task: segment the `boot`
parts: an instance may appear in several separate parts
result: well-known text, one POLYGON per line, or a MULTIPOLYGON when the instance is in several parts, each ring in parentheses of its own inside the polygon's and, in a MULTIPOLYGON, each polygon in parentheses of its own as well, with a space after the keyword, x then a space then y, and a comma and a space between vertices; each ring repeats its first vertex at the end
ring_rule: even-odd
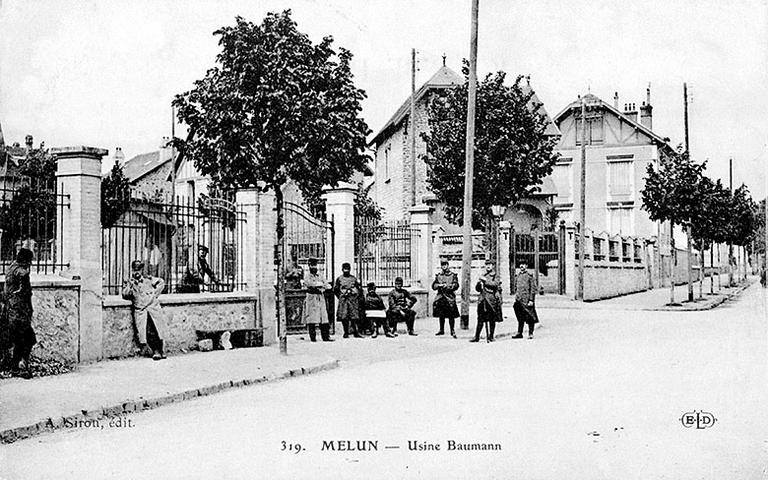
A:
POLYGON ((457 338, 455 331, 455 320, 454 318, 450 318, 449 321, 450 333, 453 338, 457 338))
POLYGON ((489 327, 488 342, 492 342, 495 340, 494 336, 495 330, 495 326, 496 322, 494 321, 490 321, 489 323, 489 327))
POLYGON ((436 336, 444 335, 444 333, 445 319, 441 317, 440 319, 439 317, 439 330, 436 334, 436 336))
POLYGON ((163 340, 158 340, 158 342, 157 349, 153 352, 152 359, 156 361, 161 360, 167 358, 164 354, 163 349, 163 340))
POLYGON ((480 336, 481 335, 484 323, 480 321, 478 321, 476 328, 475 334, 474 338, 469 341, 473 343, 479 342, 480 336))
POLYGON ((316 328, 315 324, 309 324, 307 325, 310 339, 311 342, 315 342, 317 341, 316 336, 316 328))
POLYGON ((377 338, 379 334, 379 327, 380 326, 376 325, 372 332, 372 338, 377 338))
POLYGON ((406 323, 408 331, 408 335, 412 336, 416 336, 419 335, 414 332, 414 319, 413 317, 409 315, 409 317, 406 321, 406 323))
POLYGON ((345 339, 349 337, 349 321, 347 320, 342 320, 343 332, 343 338, 345 338, 345 339))
POLYGON ((335 341, 330 337, 330 324, 320 324, 320 331, 322 339, 325 342, 331 342, 335 341))
POLYGON ((360 333, 358 328, 357 327, 356 322, 353 321, 352 323, 351 321, 352 333, 355 338, 363 338, 363 337, 360 333))

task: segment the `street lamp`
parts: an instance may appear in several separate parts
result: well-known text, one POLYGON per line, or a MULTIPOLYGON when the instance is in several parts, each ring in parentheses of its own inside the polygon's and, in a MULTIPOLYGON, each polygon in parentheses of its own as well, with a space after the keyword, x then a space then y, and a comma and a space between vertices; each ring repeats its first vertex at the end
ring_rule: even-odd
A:
POLYGON ((499 238, 499 223, 506 210, 506 206, 502 205, 491 205, 491 211, 494 218, 492 233, 494 262, 494 268, 497 276, 499 272, 500 257, 499 238))

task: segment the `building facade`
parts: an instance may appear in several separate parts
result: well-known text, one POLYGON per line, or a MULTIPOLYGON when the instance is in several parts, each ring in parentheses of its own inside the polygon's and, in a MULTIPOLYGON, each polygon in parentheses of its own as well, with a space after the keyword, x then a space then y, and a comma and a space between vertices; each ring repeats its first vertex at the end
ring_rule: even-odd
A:
MULTIPOLYGON (((660 136, 652 131, 652 110, 649 87, 646 101, 637 109, 635 104, 624 104, 624 111, 619 111, 617 94, 614 98, 614 104, 610 105, 594 95, 588 94, 583 99, 586 106, 586 174, 585 215, 587 227, 596 232, 649 238, 653 236, 662 237, 667 233, 641 209, 642 201, 640 193, 643 188, 648 165, 657 165, 660 156, 675 153, 668 143, 669 139, 660 136)), ((562 134, 557 149, 560 156, 551 176, 557 192, 554 203, 561 219, 576 222, 580 219, 579 203, 581 187, 581 149, 583 121, 581 117, 581 98, 566 107, 554 120, 562 134)))

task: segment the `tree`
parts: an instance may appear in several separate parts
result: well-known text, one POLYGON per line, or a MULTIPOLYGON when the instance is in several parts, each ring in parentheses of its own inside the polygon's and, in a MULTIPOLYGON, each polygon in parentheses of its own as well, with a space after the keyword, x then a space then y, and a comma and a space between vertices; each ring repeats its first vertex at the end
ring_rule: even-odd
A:
MULTIPOLYGON (((715 243, 725 242, 727 238, 727 232, 725 227, 729 221, 730 213, 729 209, 730 203, 730 193, 723 186, 720 180, 714 182, 704 175, 699 181, 697 194, 700 199, 699 207, 696 211, 695 217, 691 220, 691 235, 700 254, 699 297, 702 298, 704 256, 705 250, 710 249, 711 259, 713 260, 713 248, 715 243)), ((711 283, 711 291, 714 291, 714 280, 712 276, 711 283)), ((713 261, 709 263, 714 266, 713 261)))
MULTIPOLYGON (((692 220, 697 218, 699 205, 702 200, 701 195, 700 183, 706 164, 697 164, 691 160, 689 154, 679 146, 674 154, 662 154, 657 168, 652 163, 648 165, 644 188, 641 192, 643 203, 642 208, 648 212, 651 220, 656 221, 670 221, 670 228, 671 254, 674 255, 674 225, 681 225, 685 228, 690 228, 692 220)), ((670 278, 670 303, 674 303, 674 278, 670 278)), ((693 282, 689 275, 688 283, 693 282)), ((689 265, 692 260, 689 255, 689 265)))
POLYGON ((175 142, 191 157, 202 174, 210 176, 217 184, 231 188, 252 187, 274 191, 277 205, 278 267, 277 313, 279 325, 281 352, 287 353, 284 290, 284 260, 283 185, 289 180, 293 181, 307 198, 318 196, 324 185, 336 185, 364 169, 369 158, 365 153, 368 126, 359 116, 365 93, 354 86, 350 63, 353 55, 346 49, 333 50, 333 37, 324 37, 317 45, 298 30, 289 10, 279 13, 269 13, 259 26, 237 16, 235 25, 216 30, 221 51, 216 58, 216 65, 207 71, 205 77, 195 82, 192 90, 176 96, 174 102, 180 120, 188 125, 190 132, 187 142, 175 142))
MULTIPOLYGON (((532 91, 525 91, 521 85, 522 76, 518 76, 512 85, 505 85, 506 73, 499 72, 488 75, 478 83, 473 194, 473 227, 489 231, 493 221, 491 206, 496 205, 511 206, 521 199, 539 190, 543 178, 551 173, 558 156, 553 150, 557 140, 544 135, 549 121, 537 112, 541 105, 530 106, 532 91)), ((468 81, 458 85, 431 99, 428 106, 430 132, 420 134, 426 143, 426 154, 422 156, 427 166, 427 182, 431 190, 443 204, 447 220, 455 224, 462 224, 463 204, 467 100, 468 81)), ((463 72, 465 78, 470 74, 465 61, 463 72)))
POLYGON ((109 228, 130 208, 130 182, 124 174, 123 166, 117 161, 110 171, 109 175, 103 178, 101 184, 101 222, 102 228, 109 228))
MULTIPOLYGON (((735 190, 734 190, 729 207, 730 213, 727 225, 727 238, 729 243, 742 247, 749 245, 754 236, 757 224, 755 216, 755 212, 757 208, 749 193, 748 187, 743 184, 735 190)), ((729 259, 732 265, 734 261, 729 259)))

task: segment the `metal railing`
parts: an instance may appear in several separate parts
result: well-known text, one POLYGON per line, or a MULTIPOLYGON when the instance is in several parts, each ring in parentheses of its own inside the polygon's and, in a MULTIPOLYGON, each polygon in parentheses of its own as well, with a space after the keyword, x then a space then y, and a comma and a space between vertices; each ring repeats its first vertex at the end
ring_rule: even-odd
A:
POLYGON ((229 199, 201 197, 195 201, 177 198, 175 203, 163 203, 131 198, 125 211, 112 225, 102 226, 102 264, 104 279, 104 293, 110 295, 119 295, 123 282, 131 275, 131 263, 135 260, 142 260, 145 265, 145 273, 164 279, 166 293, 232 292, 245 287, 243 275, 243 258, 238 253, 238 247, 243 245, 245 213, 229 199))
POLYGON ((413 281, 413 257, 416 251, 416 242, 420 235, 418 230, 412 228, 408 222, 381 222, 358 216, 355 220, 355 261, 357 274, 362 283, 374 282, 378 287, 392 287, 397 276, 403 278, 405 286, 410 286, 413 281))
POLYGON ((32 273, 45 274, 55 273, 70 266, 63 261, 62 241, 65 217, 64 210, 70 208, 70 197, 62 192, 62 188, 55 180, 45 181, 39 179, 19 176, 1 176, 0 181, 0 275, 4 275, 7 268, 14 260, 19 249, 27 248, 33 251, 34 257, 31 269, 32 273))

